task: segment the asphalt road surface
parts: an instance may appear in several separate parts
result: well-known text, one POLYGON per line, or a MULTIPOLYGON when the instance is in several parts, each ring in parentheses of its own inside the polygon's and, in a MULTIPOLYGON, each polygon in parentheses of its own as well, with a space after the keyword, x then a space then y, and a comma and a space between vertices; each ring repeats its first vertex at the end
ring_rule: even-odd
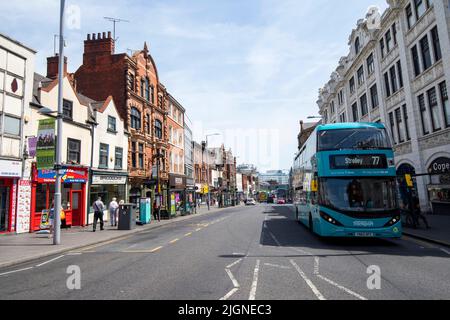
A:
POLYGON ((253 207, 232 208, 174 223, 120 240, 4 269, 0 269, 0 299, 147 299, 164 300, 168 299, 245 300, 323 300, 430 299, 450 299, 450 253, 448 249, 414 240, 406 237, 400 240, 358 239, 322 239, 310 233, 308 229, 293 220, 293 212, 289 206, 259 205, 253 207), (78 269, 80 276, 77 283, 78 269))

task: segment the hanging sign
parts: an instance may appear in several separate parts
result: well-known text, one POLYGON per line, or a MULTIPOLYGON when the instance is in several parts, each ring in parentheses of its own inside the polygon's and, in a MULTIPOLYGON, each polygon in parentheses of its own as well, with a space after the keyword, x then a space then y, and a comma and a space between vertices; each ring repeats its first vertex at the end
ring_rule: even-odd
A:
POLYGON ((56 141, 55 140, 55 119, 43 119, 39 120, 37 142, 36 146, 37 168, 40 169, 50 169, 54 168, 55 160, 56 141))

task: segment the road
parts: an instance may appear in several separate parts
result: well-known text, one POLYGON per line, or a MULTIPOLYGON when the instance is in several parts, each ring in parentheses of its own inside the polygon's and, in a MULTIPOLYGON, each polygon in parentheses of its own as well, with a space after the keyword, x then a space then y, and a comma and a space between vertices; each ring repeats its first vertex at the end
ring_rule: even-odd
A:
POLYGON ((24 264, 0 270, 0 299, 116 299, 195 300, 199 299, 214 300, 309 300, 446 299, 450 299, 450 254, 445 248, 420 242, 406 237, 400 240, 358 239, 321 239, 310 233, 308 229, 293 220, 293 214, 289 206, 259 205, 253 207, 232 208, 174 223, 117 241, 24 264), (69 266, 78 266, 81 273, 80 290, 69 290, 67 284, 69 266), (378 266, 380 273, 379 289, 375 280, 368 281, 377 288, 369 289, 367 283, 370 276, 367 272, 370 266, 378 266))

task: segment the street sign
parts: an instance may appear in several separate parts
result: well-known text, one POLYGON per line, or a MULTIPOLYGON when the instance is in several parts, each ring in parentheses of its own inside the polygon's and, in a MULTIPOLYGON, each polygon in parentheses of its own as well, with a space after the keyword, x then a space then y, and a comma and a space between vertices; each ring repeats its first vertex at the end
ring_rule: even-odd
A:
POLYGON ((55 119, 45 119, 39 120, 38 129, 38 133, 36 150, 37 164, 37 169, 53 169, 55 162, 55 151, 56 147, 55 134, 55 119))

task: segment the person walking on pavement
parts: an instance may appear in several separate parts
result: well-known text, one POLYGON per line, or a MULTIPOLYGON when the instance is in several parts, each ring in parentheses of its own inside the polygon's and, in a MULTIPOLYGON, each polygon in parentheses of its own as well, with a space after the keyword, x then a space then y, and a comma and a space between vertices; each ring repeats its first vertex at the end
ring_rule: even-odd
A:
POLYGON ((99 198, 94 202, 93 206, 94 212, 94 217, 93 232, 95 232, 96 231, 97 221, 100 220, 100 230, 104 230, 103 212, 105 208, 105 206, 102 201, 101 197, 97 197, 99 198))
POLYGON ((117 226, 118 211, 119 207, 118 203, 117 202, 117 198, 112 198, 112 200, 109 204, 109 208, 110 216, 111 222, 110 220, 111 227, 116 226, 117 226))
POLYGON ((426 218, 422 213, 421 210, 420 203, 419 199, 415 198, 413 201, 413 205, 412 212, 414 219, 415 227, 418 226, 420 226, 420 220, 421 218, 423 222, 428 230, 430 228, 428 222, 426 218))

